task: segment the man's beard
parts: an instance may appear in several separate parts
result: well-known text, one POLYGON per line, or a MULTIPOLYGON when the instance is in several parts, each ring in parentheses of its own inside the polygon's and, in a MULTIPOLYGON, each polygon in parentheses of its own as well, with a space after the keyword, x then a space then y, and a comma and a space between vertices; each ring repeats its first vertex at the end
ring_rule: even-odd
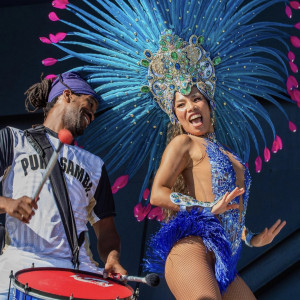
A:
POLYGON ((65 114, 64 117, 64 127, 71 131, 71 132, 74 138, 83 134, 86 128, 85 124, 82 124, 85 122, 83 116, 82 112, 77 111, 79 110, 74 111, 70 111, 65 114))

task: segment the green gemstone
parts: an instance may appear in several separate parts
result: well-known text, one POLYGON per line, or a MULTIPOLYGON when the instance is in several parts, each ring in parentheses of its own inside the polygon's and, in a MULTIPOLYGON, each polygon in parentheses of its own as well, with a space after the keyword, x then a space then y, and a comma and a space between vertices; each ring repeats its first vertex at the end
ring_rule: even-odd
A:
POLYGON ((187 94, 190 94, 191 90, 191 86, 188 86, 186 89, 187 94))
POLYGON ((168 48, 166 47, 162 47, 161 50, 164 51, 168 51, 168 48))
POLYGON ((199 36, 198 41, 199 44, 203 44, 204 42, 204 37, 203 36, 199 36))
POLYGON ((179 78, 180 81, 184 81, 185 79, 186 78, 182 75, 180 75, 179 78))
POLYGON ((172 52, 171 54, 171 58, 174 60, 177 60, 178 58, 178 54, 176 52, 172 52))
POLYGON ((142 91, 140 92, 146 93, 150 92, 150 90, 149 86, 142 86, 140 90, 142 91))
POLYGON ((222 60, 219 56, 217 58, 216 56, 213 60, 213 64, 216 65, 220 64, 222 60))
POLYGON ((145 59, 141 60, 141 62, 142 66, 147 67, 149 66, 149 61, 145 59))
POLYGON ((205 65, 202 65, 201 68, 202 72, 203 71, 206 69, 205 65))
POLYGON ((187 95, 187 93, 185 89, 181 89, 180 92, 181 94, 186 95, 187 95))
POLYGON ((196 69, 194 67, 190 67, 189 70, 190 74, 191 73, 196 69))
POLYGON ((182 46, 182 42, 178 42, 176 45, 177 50, 178 49, 182 46))
POLYGON ((173 78, 172 75, 168 74, 166 74, 165 77, 169 79, 172 79, 173 78))
POLYGON ((158 43, 162 46, 166 46, 166 42, 163 40, 162 40, 158 43))

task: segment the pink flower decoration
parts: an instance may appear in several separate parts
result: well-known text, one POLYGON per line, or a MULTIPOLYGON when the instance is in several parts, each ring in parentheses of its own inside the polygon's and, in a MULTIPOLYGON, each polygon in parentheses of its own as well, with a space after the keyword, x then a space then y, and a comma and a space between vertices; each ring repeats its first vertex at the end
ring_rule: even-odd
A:
POLYGON ((165 216, 164 215, 163 209, 160 207, 156 207, 154 208, 150 211, 148 215, 148 219, 152 220, 153 219, 156 217, 157 221, 161 221, 163 220, 165 216))
POLYGON ((249 170, 249 163, 247 162, 246 161, 245 165, 249 170))
POLYGON ((262 169, 262 160, 260 156, 258 156, 255 161, 255 168, 257 173, 260 173, 262 169))
POLYGON ((291 42, 294 47, 299 48, 300 48, 300 39, 296 36, 291 36, 290 39, 291 42))
POLYGON ((277 144, 276 138, 273 142, 272 147, 271 149, 272 153, 277 153, 279 149, 278 142, 277 144))
POLYGON ((55 64, 58 60, 54 58, 47 58, 43 60, 42 59, 42 64, 46 66, 50 66, 55 64))
POLYGON ((297 127, 293 122, 289 121, 289 127, 290 131, 295 132, 297 131, 297 127))
POLYGON ((287 5, 286 4, 285 12, 288 17, 288 18, 292 18, 292 9, 287 5))
POLYGON ((265 162, 269 162, 270 158, 271 158, 271 155, 270 150, 266 147, 265 146, 264 153, 264 160, 265 162))
POLYGON ((298 88, 298 83, 297 79, 293 76, 290 75, 287 80, 286 87, 287 85, 287 90, 288 90, 292 91, 294 88, 298 88))
POLYGON ((295 88, 298 88, 299 84, 298 86, 298 81, 297 80, 294 76, 290 75, 289 78, 293 84, 295 88))
POLYGON ((66 9, 66 5, 70 3, 69 2, 68 0, 55 0, 52 2, 52 6, 59 9, 66 9))
POLYGON ((299 22, 295 24, 294 27, 299 30, 300 30, 300 22, 299 22))
POLYGON ((50 40, 46 37, 39 37, 40 41, 47 44, 52 44, 51 40, 50 40))
POLYGON ((140 222, 144 220, 147 215, 150 211, 152 207, 150 203, 146 206, 145 207, 140 203, 138 203, 134 208, 134 215, 136 218, 138 222, 140 222))
POLYGON ((287 91, 293 101, 296 101, 294 95, 293 90, 289 90, 287 87, 287 91))
POLYGON ((129 178, 129 175, 123 175, 116 179, 116 180, 112 186, 112 193, 114 194, 118 192, 118 190, 126 186, 128 182, 129 178))
POLYGON ((60 20, 56 13, 54 12, 50 12, 48 16, 51 21, 59 21, 60 20))
POLYGON ((295 54, 291 51, 288 52, 288 57, 290 61, 294 62, 295 58, 296 58, 295 54))
POLYGON ((143 194, 143 199, 146 200, 148 199, 149 195, 150 192, 148 188, 146 188, 143 194))
POLYGON ((52 43, 57 43, 65 38, 67 34, 63 32, 60 32, 55 35, 51 34, 49 36, 52 43))
POLYGON ((293 100, 299 103, 300 103, 300 91, 296 89, 294 91, 293 89, 292 95, 293 93, 293 98, 295 98, 291 100, 293 100))
POLYGON ((291 69, 293 73, 298 73, 298 68, 296 64, 290 61, 289 64, 291 69))
POLYGON ((277 143, 278 147, 278 150, 282 150, 283 149, 283 145, 282 140, 277 134, 275 138, 275 139, 277 143))
POLYGON ((292 8, 295 9, 300 9, 300 3, 297 1, 290 1, 289 3, 292 8))
POLYGON ((54 74, 50 74, 46 76, 45 79, 52 80, 56 79, 58 77, 54 74))

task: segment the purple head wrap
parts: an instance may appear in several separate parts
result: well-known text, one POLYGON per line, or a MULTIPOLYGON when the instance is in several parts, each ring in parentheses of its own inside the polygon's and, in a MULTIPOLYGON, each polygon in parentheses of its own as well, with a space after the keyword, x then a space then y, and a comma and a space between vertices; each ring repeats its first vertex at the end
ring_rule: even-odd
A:
POLYGON ((69 88, 69 89, 75 93, 79 94, 90 95, 94 97, 95 99, 100 100, 101 98, 91 87, 83 78, 81 78, 79 74, 75 72, 68 72, 60 75, 52 84, 50 92, 48 98, 48 102, 51 102, 55 97, 60 96, 63 92, 65 90, 69 88))

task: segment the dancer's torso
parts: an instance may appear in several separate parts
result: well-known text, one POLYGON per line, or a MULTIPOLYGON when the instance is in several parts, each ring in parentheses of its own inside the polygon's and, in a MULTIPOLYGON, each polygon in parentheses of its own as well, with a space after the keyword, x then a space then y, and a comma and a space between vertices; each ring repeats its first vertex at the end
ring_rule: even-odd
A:
POLYGON ((249 191, 251 180, 248 170, 238 157, 218 143, 215 143, 205 138, 191 137, 193 141, 190 151, 190 159, 188 165, 182 173, 190 196, 195 198, 210 205, 219 201, 227 191, 231 192, 235 187, 244 188, 246 192, 241 196, 235 198, 232 203, 239 203, 239 209, 235 210, 230 210, 218 216, 231 242, 234 255, 240 249, 242 231, 245 223, 245 216, 249 195, 249 191))

